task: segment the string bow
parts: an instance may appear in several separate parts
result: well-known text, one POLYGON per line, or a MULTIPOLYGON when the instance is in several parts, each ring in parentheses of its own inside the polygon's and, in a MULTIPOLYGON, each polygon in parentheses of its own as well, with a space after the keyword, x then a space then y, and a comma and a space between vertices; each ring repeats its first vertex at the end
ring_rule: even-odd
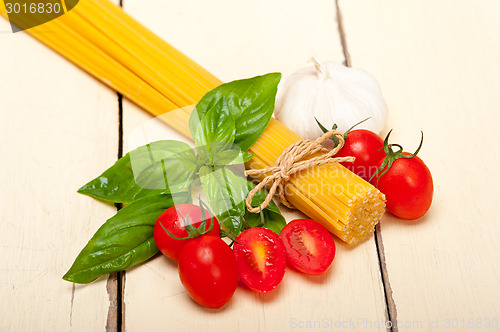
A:
POLYGON ((287 183, 295 173, 296 173, 314 166, 318 166, 335 162, 353 162, 355 157, 342 157, 332 158, 343 147, 345 142, 343 134, 335 130, 330 130, 316 140, 305 139, 297 141, 284 150, 276 162, 274 166, 262 169, 245 171, 245 175, 253 176, 270 173, 258 184, 249 193, 246 199, 247 210, 256 214, 266 208, 276 193, 280 202, 289 208, 296 209, 285 197, 285 189, 287 183), (252 207, 251 204, 254 195, 270 183, 271 185, 268 194, 263 202, 257 207, 252 207), (334 135, 339 141, 338 145, 333 149, 329 151, 320 144, 334 135), (321 155, 303 160, 305 158, 311 156, 319 152, 323 152, 321 155))

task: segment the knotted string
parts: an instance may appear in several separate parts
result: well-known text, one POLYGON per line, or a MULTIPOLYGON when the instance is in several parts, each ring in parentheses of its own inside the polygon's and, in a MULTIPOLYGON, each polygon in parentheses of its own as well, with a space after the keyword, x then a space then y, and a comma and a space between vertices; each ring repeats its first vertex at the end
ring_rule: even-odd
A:
POLYGON ((285 197, 285 188, 292 175, 296 173, 314 166, 318 166, 335 162, 353 162, 355 157, 342 157, 332 158, 344 145, 344 135, 334 130, 330 130, 316 140, 304 139, 291 144, 287 149, 286 148, 277 160, 274 166, 257 170, 246 170, 244 174, 252 176, 269 173, 272 173, 267 176, 254 188, 249 193, 246 199, 247 210, 256 214, 266 208, 276 193, 279 201, 290 209, 296 209, 285 197), (251 204, 254 195, 269 184, 272 184, 264 201, 257 207, 252 207, 251 204), (340 143, 333 149, 329 151, 320 144, 333 136, 337 137, 340 143), (310 159, 302 160, 304 158, 318 152, 324 152, 324 154, 310 159))

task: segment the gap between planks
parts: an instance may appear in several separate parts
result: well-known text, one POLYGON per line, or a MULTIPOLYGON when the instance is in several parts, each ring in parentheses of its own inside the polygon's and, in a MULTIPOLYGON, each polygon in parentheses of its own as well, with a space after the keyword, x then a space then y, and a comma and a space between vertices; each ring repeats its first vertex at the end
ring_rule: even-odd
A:
MULTIPOLYGON (((386 309, 386 321, 391 323, 386 329, 391 332, 398 332, 397 321, 397 310, 395 302, 392 295, 392 290, 390 284, 388 272, 385 259, 385 254, 381 232, 380 223, 378 223, 375 228, 374 238, 379 265, 379 269, 383 286, 386 309)), ((351 58, 347 44, 346 31, 343 22, 342 12, 340 6, 340 0, 334 0, 336 9, 336 18, 342 47, 344 56, 344 64, 349 67, 352 67, 352 63, 351 58)))
MULTIPOLYGON (((120 332, 124 331, 124 299, 125 275, 125 271, 113 273, 108 277, 106 288, 109 300, 109 305, 106 328, 106 332, 120 332)), ((119 93, 117 93, 118 103, 118 145, 117 158, 120 159, 123 155, 123 96, 119 93)), ((118 212, 122 207, 122 204, 115 204, 118 212)), ((120 6, 122 5, 122 1, 120 1, 120 6)))
POLYGON ((392 296, 392 290, 390 285, 386 263, 385 258, 385 253, 382 238, 380 223, 375 226, 375 231, 374 238, 377 251, 377 255, 379 263, 379 268, 383 285, 384 291, 384 296, 386 304, 386 315, 387 313, 386 321, 391 323, 387 330, 391 332, 398 332, 397 321, 397 313, 396 306, 394 300, 392 296))

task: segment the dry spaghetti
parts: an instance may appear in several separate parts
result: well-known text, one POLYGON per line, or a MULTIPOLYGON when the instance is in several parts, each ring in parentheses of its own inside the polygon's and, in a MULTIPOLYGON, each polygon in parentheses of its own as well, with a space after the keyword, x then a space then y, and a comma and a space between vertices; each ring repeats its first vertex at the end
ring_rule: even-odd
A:
MULTIPOLYGON (((185 107, 194 104, 207 92, 222 82, 136 21, 117 6, 107 0, 82 0, 71 11, 56 19, 26 31, 108 86, 114 89, 153 115, 158 116, 175 109, 183 109, 161 117, 176 130, 187 134, 189 109, 185 107)), ((282 189, 286 201, 313 219, 321 223, 345 242, 355 244, 369 236, 385 210, 385 197, 374 187, 336 162, 316 162, 306 160, 295 162, 288 168, 279 168, 281 178, 287 182, 282 189), (293 169, 299 165, 309 166, 292 174, 293 169)), ((280 158, 284 151, 296 142, 303 139, 272 118, 265 131, 249 150, 255 156, 246 165, 248 169, 256 170, 251 176, 262 181, 273 167, 280 167, 291 162, 286 157, 280 158)), ((310 160, 322 160, 322 151, 311 148, 310 160)), ((6 17, 5 5, 0 0, 0 14, 6 17)), ((291 148, 302 149, 301 142, 291 148)), ((270 185, 270 181, 265 180, 264 185, 270 185)), ((17 22, 22 25, 31 22, 17 22)))

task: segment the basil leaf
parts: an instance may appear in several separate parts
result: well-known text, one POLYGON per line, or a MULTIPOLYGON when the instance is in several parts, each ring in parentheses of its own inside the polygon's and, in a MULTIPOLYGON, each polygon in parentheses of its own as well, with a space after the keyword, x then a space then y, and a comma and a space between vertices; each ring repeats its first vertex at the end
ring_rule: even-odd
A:
POLYGON ((245 152, 242 152, 241 158, 242 157, 244 163, 248 162, 249 161, 253 158, 254 154, 245 152))
POLYGON ((243 164, 248 161, 254 156, 250 153, 242 152, 238 146, 233 143, 225 142, 212 142, 210 146, 210 151, 208 146, 202 146, 197 149, 198 153, 198 163, 202 165, 211 166, 217 166, 234 165, 243 164))
MULTIPOLYGON (((276 233, 279 234, 283 228, 286 224, 285 218, 279 213, 274 212, 273 210, 266 207, 262 212, 262 217, 260 213, 252 213, 246 210, 245 218, 246 222, 249 227, 257 227, 261 226, 270 229, 276 233)), ((269 205, 274 204, 273 202, 269 205)))
POLYGON ((236 165, 243 164, 247 162, 254 156, 253 154, 240 151, 239 146, 237 149, 238 153, 232 152, 228 152, 230 151, 226 150, 215 156, 215 165, 219 166, 228 165, 236 165), (237 155, 233 158, 232 157, 233 155, 237 155))
POLYGON ((169 195, 159 195, 145 198, 137 201, 123 208, 113 217, 107 220, 98 230, 80 253, 67 273, 63 276, 64 280, 79 283, 90 283, 102 275, 126 269, 150 258, 158 252, 153 236, 153 230, 157 219, 162 212, 175 204, 187 202, 188 195, 184 193, 173 196, 169 195))
MULTIPOLYGON (((135 179, 137 186, 148 189, 159 189, 166 190, 166 193, 175 193, 184 190, 193 180, 197 170, 198 169, 196 157, 193 150, 191 149, 187 151, 155 162, 150 166, 141 172, 135 179)), ((132 159, 132 166, 134 163, 132 159)))
POLYGON ((248 193, 247 180, 237 175, 231 169, 224 167, 219 167, 212 170, 210 167, 204 166, 200 168, 199 173, 205 195, 214 213, 220 222, 230 229, 233 234, 237 235, 241 232, 242 226, 242 218, 245 213, 245 200, 248 193))
MULTIPOLYGON (((228 107, 227 100, 223 99, 219 99, 215 104, 211 105, 210 109, 207 109, 203 118, 200 118, 200 123, 196 130, 192 132, 196 147, 203 146, 208 146, 210 150, 212 142, 227 142, 231 143, 234 141, 236 132, 235 127, 235 121, 228 107)), ((195 109, 192 113, 196 113, 195 109)))
MULTIPOLYGON (((253 213, 246 210, 245 215, 245 219, 246 223, 250 228, 255 227, 262 226, 270 229, 279 234, 282 229, 286 224, 286 220, 279 210, 275 203, 271 200, 268 206, 260 213, 253 213)), ((252 200, 252 206, 255 207, 259 206, 266 198, 267 194, 264 190, 259 190, 254 196, 252 200)), ((252 182, 248 181, 248 188, 250 192, 255 186, 252 182)))
POLYGON ((188 186, 193 179, 198 169, 197 161, 194 150, 186 143, 170 140, 161 140, 142 146, 128 153, 102 174, 79 189, 79 193, 103 200, 122 203, 130 203, 146 197, 162 194, 179 192, 188 186))
POLYGON ((281 73, 272 73, 252 78, 234 81, 224 84, 210 91, 202 98, 193 111, 190 120, 190 127, 191 133, 197 133, 201 123, 210 110, 216 107, 222 100, 226 100, 227 106, 231 113, 235 122, 236 133, 234 143, 240 146, 242 151, 246 151, 260 136, 266 127, 271 117, 274 110, 277 87, 281 77, 281 73))
POLYGON ((231 164, 243 164, 243 156, 239 146, 232 143, 227 143, 213 142, 212 146, 213 166, 223 166, 231 164))
MULTIPOLYGON (((234 173, 231 169, 224 167, 214 168, 214 172, 210 167, 202 166, 199 173, 205 195, 214 213, 222 224, 223 223, 236 237, 243 229, 243 225, 250 227, 262 226, 270 229, 279 234, 282 228, 286 225, 286 221, 273 201, 260 213, 251 213, 246 208, 245 201, 248 194, 255 186, 253 183, 234 173)), ((265 200, 267 194, 263 189, 256 193, 252 200, 252 206, 256 207, 265 200)))

